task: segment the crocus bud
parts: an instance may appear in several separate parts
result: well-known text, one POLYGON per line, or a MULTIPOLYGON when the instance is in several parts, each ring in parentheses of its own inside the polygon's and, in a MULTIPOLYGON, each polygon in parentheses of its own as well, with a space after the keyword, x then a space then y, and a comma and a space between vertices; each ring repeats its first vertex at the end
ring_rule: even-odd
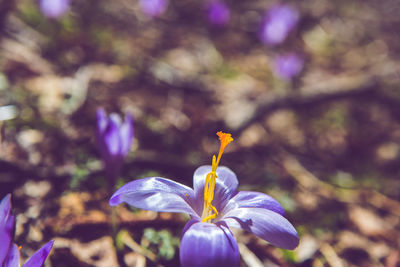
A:
POLYGON ((230 11, 228 7, 224 2, 220 1, 212 1, 208 6, 207 10, 208 12, 208 19, 211 24, 220 26, 225 25, 229 22, 230 16, 230 11))
POLYGON ((123 159, 129 152, 131 146, 133 135, 133 130, 132 117, 129 113, 125 117, 125 121, 123 122, 119 115, 113 113, 108 116, 102 108, 97 109, 97 141, 100 153, 104 163, 106 172, 110 180, 114 181, 122 165, 123 159))
POLYGON ((165 11, 167 7, 168 4, 168 0, 139 0, 139 5, 142 12, 151 17, 156 17, 162 15, 165 11))
POLYGON ((304 59, 299 56, 295 53, 288 53, 290 54, 281 55, 276 58, 272 67, 273 69, 274 74, 280 79, 285 80, 290 80, 297 76, 302 71, 304 64, 304 59))
POLYGON ((40 0, 40 8, 43 14, 47 17, 52 18, 56 18, 60 17, 65 13, 67 12, 69 8, 70 2, 69 0, 40 0))
POLYGON ((285 5, 276 5, 269 9, 265 15, 262 22, 260 29, 259 35, 262 42, 267 45, 277 45, 283 42, 296 25, 299 19, 299 12, 295 9, 289 6, 285 5))

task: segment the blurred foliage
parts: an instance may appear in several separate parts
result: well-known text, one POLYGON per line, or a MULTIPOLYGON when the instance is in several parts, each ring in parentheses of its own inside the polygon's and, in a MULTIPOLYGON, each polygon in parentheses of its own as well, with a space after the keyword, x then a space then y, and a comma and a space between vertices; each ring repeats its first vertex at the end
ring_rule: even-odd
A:
POLYGON ((149 245, 148 248, 152 248, 153 247, 155 253, 161 257, 167 260, 169 260, 173 258, 175 254, 175 250, 179 247, 179 238, 173 236, 169 231, 165 229, 165 230, 156 231, 155 229, 151 228, 148 228, 144 229, 144 237, 149 241, 149 245))

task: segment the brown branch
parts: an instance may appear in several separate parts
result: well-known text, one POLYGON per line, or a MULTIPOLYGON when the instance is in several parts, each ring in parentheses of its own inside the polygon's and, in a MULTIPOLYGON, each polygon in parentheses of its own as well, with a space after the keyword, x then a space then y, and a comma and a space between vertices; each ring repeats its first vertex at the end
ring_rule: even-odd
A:
POLYGON ((253 115, 249 119, 245 121, 234 131, 234 135, 239 136, 241 132, 253 123, 263 118, 268 113, 281 108, 294 108, 309 105, 316 103, 338 99, 342 98, 353 97, 370 92, 378 88, 378 81, 375 77, 368 75, 357 75, 359 76, 347 77, 338 77, 328 80, 320 82, 308 87, 303 87, 298 90, 294 90, 285 95, 271 94, 266 94, 260 97, 256 104, 257 107, 253 115))

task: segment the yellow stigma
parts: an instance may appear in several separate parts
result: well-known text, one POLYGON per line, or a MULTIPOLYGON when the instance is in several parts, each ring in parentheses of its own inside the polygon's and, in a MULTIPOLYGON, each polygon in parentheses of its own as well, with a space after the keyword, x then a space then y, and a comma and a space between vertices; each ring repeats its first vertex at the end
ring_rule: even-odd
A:
POLYGON ((212 171, 207 174, 205 183, 204 192, 204 205, 202 217, 202 222, 207 222, 214 219, 218 216, 218 212, 214 206, 211 203, 214 197, 214 192, 217 175, 216 172, 220 160, 225 148, 229 143, 233 141, 233 139, 229 133, 224 133, 220 130, 217 134, 221 143, 217 159, 213 154, 212 163, 212 171))

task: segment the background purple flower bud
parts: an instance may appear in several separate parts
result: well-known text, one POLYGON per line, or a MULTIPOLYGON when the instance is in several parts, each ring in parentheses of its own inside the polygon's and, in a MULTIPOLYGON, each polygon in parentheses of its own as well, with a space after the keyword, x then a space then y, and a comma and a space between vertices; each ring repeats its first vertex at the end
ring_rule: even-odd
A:
POLYGON ((290 54, 281 55, 276 58, 272 67, 275 75, 279 78, 285 80, 289 80, 295 77, 302 71, 304 64, 304 59, 299 56, 295 53, 288 53, 290 54))
POLYGON ((208 10, 207 8, 208 14, 208 19, 211 24, 218 25, 224 25, 228 23, 230 18, 230 11, 228 7, 224 2, 218 1, 212 1, 208 6, 208 10))
POLYGON ((53 18, 57 18, 61 16, 66 12, 68 11, 70 3, 69 0, 40 0, 40 7, 42 12, 46 17, 53 18))
POLYGON ((139 5, 142 12, 151 17, 154 17, 162 15, 165 11, 167 7, 168 3, 168 0, 139 0, 139 5))
POLYGON ((295 9, 289 6, 285 5, 279 5, 271 7, 267 13, 266 13, 261 25, 260 32, 260 38, 263 43, 269 45, 276 45, 282 43, 297 24, 299 19, 299 12, 295 9))
POLYGON ((106 171, 110 179, 114 179, 118 173, 123 161, 124 157, 129 153, 133 136, 133 130, 132 117, 129 113, 125 117, 124 123, 118 114, 110 114, 108 117, 103 109, 99 108, 97 111, 97 141, 101 156, 104 162, 106 171))

